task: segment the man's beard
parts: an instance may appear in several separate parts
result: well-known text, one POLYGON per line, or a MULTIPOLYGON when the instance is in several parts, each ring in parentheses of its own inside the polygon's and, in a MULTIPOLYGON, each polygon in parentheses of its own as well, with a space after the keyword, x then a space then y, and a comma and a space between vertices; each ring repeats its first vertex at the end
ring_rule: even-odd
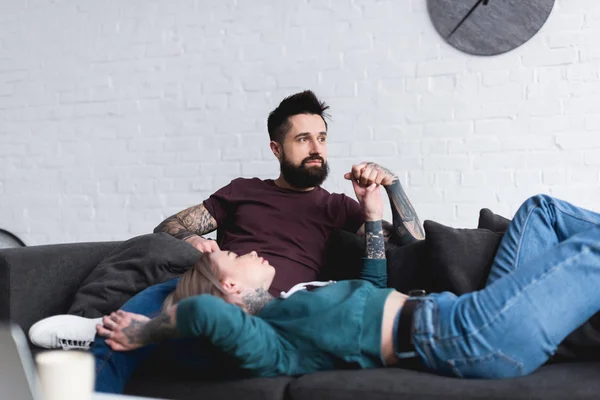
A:
POLYGON ((286 158, 285 154, 282 154, 282 160, 280 164, 280 169, 284 179, 293 187, 301 189, 306 189, 321 185, 327 177, 329 172, 329 166, 321 156, 311 156, 306 158, 302 161, 300 166, 295 166, 286 158), (306 166, 306 163, 315 160, 321 161, 321 166, 306 166))

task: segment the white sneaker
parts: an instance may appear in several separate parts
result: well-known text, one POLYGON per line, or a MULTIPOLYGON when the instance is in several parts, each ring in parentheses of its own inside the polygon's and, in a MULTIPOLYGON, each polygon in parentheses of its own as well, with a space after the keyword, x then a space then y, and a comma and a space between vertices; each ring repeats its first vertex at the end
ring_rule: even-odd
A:
POLYGON ((102 323, 102 318, 91 319, 72 315, 57 315, 39 321, 32 326, 29 331, 29 337, 32 343, 40 347, 47 348, 61 348, 65 350, 75 349, 84 350, 88 350, 95 337, 96 331, 96 325, 102 323))

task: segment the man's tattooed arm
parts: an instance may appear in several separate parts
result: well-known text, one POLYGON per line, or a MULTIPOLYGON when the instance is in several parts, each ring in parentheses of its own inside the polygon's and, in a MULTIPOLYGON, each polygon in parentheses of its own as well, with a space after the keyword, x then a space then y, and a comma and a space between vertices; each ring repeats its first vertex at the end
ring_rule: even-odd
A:
POLYGON ((425 236, 421 223, 417 215, 397 176, 384 167, 380 167, 392 178, 391 184, 383 185, 389 197, 393 218, 393 222, 394 232, 398 238, 400 245, 408 244, 417 240, 423 240, 425 236))
POLYGON ((214 231, 217 227, 217 222, 206 209, 202 203, 198 205, 188 208, 166 219, 162 222, 154 229, 154 233, 165 232, 181 240, 185 240, 194 235, 202 235, 214 231))
POLYGON ((385 248, 384 235, 382 227, 382 220, 376 221, 365 221, 365 240, 366 244, 365 255, 366 258, 377 259, 385 259, 385 248))
POLYGON ((130 344, 144 346, 153 343, 158 343, 168 339, 180 337, 175 324, 175 314, 174 307, 171 311, 167 310, 156 317, 146 322, 133 319, 130 321, 129 325, 123 328, 122 331, 130 344))
POLYGON ((275 298, 266 290, 261 288, 259 289, 253 290, 242 295, 242 301, 247 313, 251 315, 255 315, 267 304, 275 298))
POLYGON ((390 200, 393 218, 393 225, 401 245, 410 243, 419 240, 423 240, 425 236, 421 223, 410 201, 398 179, 396 179, 391 185, 385 188, 390 200))

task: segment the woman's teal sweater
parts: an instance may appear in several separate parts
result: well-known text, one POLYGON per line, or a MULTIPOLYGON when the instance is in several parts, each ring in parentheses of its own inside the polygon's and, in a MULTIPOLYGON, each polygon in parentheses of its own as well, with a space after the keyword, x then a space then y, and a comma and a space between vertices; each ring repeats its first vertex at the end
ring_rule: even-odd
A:
POLYGON ((298 291, 286 299, 276 299, 269 303, 255 316, 249 315, 240 308, 212 295, 200 295, 182 300, 177 307, 177 329, 185 337, 206 337, 216 346, 236 358, 241 367, 259 376, 297 375, 326 370, 352 367, 367 368, 380 367, 384 365, 381 355, 381 332, 384 304, 392 289, 386 288, 387 275, 385 259, 368 259, 364 258, 361 280, 342 281, 310 291, 298 291))

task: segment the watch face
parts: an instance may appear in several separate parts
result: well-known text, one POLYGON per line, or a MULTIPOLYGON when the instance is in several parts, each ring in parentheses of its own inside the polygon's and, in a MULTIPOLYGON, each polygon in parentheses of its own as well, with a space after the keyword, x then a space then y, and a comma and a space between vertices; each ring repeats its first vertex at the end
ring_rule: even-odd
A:
POLYGON ((464 52, 475 55, 497 55, 511 50, 521 45, 535 35, 547 20, 553 7, 555 0, 427 0, 427 7, 432 22, 439 34, 452 46, 464 52))
POLYGON ((12 248, 25 246, 25 244, 15 235, 7 231, 0 229, 0 249, 12 248))

